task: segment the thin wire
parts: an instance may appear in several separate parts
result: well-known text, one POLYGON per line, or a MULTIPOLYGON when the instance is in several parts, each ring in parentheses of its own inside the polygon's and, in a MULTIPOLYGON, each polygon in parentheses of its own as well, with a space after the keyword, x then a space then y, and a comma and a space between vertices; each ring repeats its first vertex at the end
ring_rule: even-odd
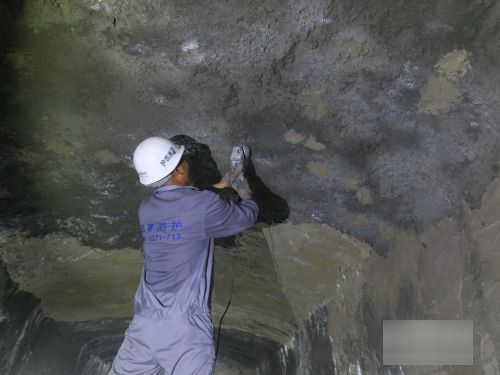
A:
POLYGON ((233 259, 231 258, 230 266, 231 272, 231 283, 230 294, 228 302, 224 311, 220 319, 219 324, 217 337, 217 341, 215 353, 215 362, 217 361, 219 348, 221 330, 222 326, 222 322, 224 318, 227 313, 229 308, 232 301, 234 282, 234 280, 233 259))

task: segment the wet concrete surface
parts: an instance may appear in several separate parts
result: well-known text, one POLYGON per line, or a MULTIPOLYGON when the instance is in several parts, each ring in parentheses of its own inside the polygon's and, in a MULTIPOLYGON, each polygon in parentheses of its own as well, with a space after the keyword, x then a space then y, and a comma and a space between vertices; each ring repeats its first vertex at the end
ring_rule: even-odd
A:
MULTIPOLYGON (((425 367, 419 370, 382 367, 381 331, 383 319, 472 319, 474 323, 474 367, 454 369, 451 373, 446 367, 431 370, 452 374, 495 374, 498 358, 498 305, 499 301, 496 227, 499 220, 500 182, 498 178, 485 193, 480 209, 471 209, 464 203, 459 213, 418 234, 411 231, 396 231, 385 234, 392 245, 388 257, 380 257, 366 244, 322 224, 283 224, 262 227, 237 238, 234 248, 217 248, 215 287, 213 309, 216 326, 232 291, 232 303, 223 323, 221 350, 225 371, 249 371, 253 373, 269 373, 304 374, 317 367, 317 373, 364 373, 403 373, 428 374, 425 367), (281 372, 268 371, 266 366, 279 366, 281 372)), ((99 293, 107 293, 106 303, 88 303, 94 318, 89 322, 87 312, 65 296, 67 276, 55 267, 46 270, 45 280, 57 280, 60 287, 60 304, 46 297, 39 284, 29 280, 37 274, 19 271, 33 268, 29 262, 40 263, 37 253, 29 243, 36 244, 47 252, 58 252, 58 246, 54 246, 54 238, 14 240, 10 239, 2 245, 2 258, 7 261, 10 274, 26 291, 36 287, 41 300, 40 307, 63 321, 66 313, 70 325, 77 324, 83 332, 91 331, 96 321, 106 318, 110 327, 120 318, 110 316, 116 311, 126 314, 127 305, 111 282, 107 290, 99 289, 99 293), (121 303, 122 309, 111 309, 117 303, 121 303), (79 314, 84 321, 75 324, 79 314)), ((112 254, 99 250, 100 257, 86 258, 74 259, 86 272, 114 282, 117 278, 105 266, 99 271, 102 258, 112 256, 117 266, 124 274, 137 268, 137 264, 127 261, 126 250, 112 254)), ((25 322, 39 322, 40 312, 33 315, 28 306, 39 306, 32 295, 25 314, 19 310, 13 316, 10 334, 16 340, 21 331, 12 328, 25 322)), ((72 287, 88 302, 94 297, 94 289, 85 283, 85 275, 81 274, 72 287)), ((7 309, 2 308, 6 320, 11 319, 7 309)), ((67 254, 79 253, 66 245, 67 254)), ((67 244, 69 239, 62 237, 57 240, 67 244)), ((104 332, 95 340, 107 338, 104 332)))

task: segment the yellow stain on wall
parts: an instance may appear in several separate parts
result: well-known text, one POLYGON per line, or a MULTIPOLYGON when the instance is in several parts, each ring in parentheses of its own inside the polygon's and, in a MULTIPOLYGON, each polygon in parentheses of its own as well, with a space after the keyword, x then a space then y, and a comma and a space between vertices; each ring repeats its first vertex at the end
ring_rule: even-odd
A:
POLYGON ((327 97, 325 88, 319 88, 315 89, 308 89, 304 90, 299 94, 298 98, 299 102, 303 108, 304 113, 308 118, 313 120, 318 121, 322 120, 327 114, 329 110, 330 106, 329 101, 327 97))
POLYGON ((360 56, 361 56, 363 49, 362 44, 358 41, 353 39, 349 39, 343 41, 342 45, 347 55, 347 58, 356 58, 360 56))
POLYGON ((326 149, 326 146, 323 144, 317 141, 315 136, 311 134, 304 145, 306 147, 312 150, 317 151, 321 151, 326 149))
POLYGON ((418 112, 436 115, 450 103, 454 102, 458 102, 461 100, 462 96, 458 88, 444 77, 432 77, 421 90, 421 98, 418 107, 418 112))
POLYGON ((421 90, 421 99, 418 105, 418 112, 423 113, 436 115, 442 110, 446 108, 450 103, 458 102, 462 99, 462 95, 459 89, 455 86, 453 82, 465 77, 472 69, 471 62, 471 54, 463 49, 461 50, 455 50, 445 55, 435 64, 436 76, 430 79, 421 90))
POLYGON ((373 204, 373 199, 371 191, 366 187, 361 187, 357 189, 356 196, 359 202, 365 205, 369 205, 373 204))
POLYGON ((219 132, 225 135, 230 135, 232 130, 230 125, 226 120, 222 119, 217 119, 219 120, 215 121, 214 128, 219 132))
POLYGON ((353 177, 344 182, 346 187, 351 190, 357 190, 358 187, 360 182, 359 183, 359 179, 355 177, 353 177))
POLYGON ((436 72, 440 75, 446 78, 451 81, 455 81, 464 77, 472 69, 471 62, 471 54, 463 49, 461 50, 455 50, 443 56, 438 62, 435 66, 436 72))
POLYGON ((329 167, 327 163, 321 162, 310 161, 307 163, 307 167, 310 173, 318 177, 323 178, 327 177, 329 174, 329 167))
POLYGON ((293 144, 298 144, 304 141, 306 137, 305 136, 304 134, 296 132, 294 129, 290 129, 292 130, 288 130, 283 136, 286 141, 293 144))

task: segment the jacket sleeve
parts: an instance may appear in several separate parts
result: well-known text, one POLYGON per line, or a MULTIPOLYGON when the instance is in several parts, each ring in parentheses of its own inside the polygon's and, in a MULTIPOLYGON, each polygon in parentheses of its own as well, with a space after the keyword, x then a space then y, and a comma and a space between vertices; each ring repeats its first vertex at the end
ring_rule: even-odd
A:
POLYGON ((206 206, 204 218, 205 236, 208 238, 217 238, 224 237, 236 234, 254 225, 256 221, 258 213, 258 205, 251 199, 246 199, 238 203, 230 202, 226 202, 215 193, 209 192, 207 199, 208 201, 206 206))

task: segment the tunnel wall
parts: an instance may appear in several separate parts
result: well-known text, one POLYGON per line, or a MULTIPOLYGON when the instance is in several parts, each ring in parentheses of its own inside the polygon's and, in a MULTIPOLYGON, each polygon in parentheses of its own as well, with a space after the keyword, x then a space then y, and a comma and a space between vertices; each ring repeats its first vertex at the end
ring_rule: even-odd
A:
MULTIPOLYGON (((84 344, 89 343, 77 368, 94 372, 103 362, 91 356, 102 348, 95 327, 111 325, 107 343, 115 347, 130 311, 126 300, 133 292, 141 238, 135 213, 140 200, 151 192, 139 186, 130 160, 133 149, 146 136, 187 134, 209 146, 221 172, 228 168, 231 146, 245 142, 252 146, 255 170, 271 191, 286 202, 288 223, 261 223, 251 233, 219 250, 219 296, 213 309, 217 316, 223 308, 232 264, 237 264, 236 305, 227 321, 228 332, 241 332, 263 338, 261 348, 273 348, 291 373, 314 371, 373 374, 400 370, 381 367, 380 324, 383 318, 467 318, 475 320, 475 374, 499 374, 497 244, 498 170, 499 153, 500 11, 499 1, 431 0, 418 1, 241 0, 236 6, 224 0, 188 1, 26 0, 1 4, 1 166, 0 213, 2 232, 1 253, 22 289, 37 291, 37 298, 16 290, 9 281, 2 292, 13 312, 0 322, 5 333, 1 356, 4 366, 38 366, 39 357, 22 364, 30 348, 40 348, 48 336, 61 343, 74 334, 78 342, 67 357, 77 358, 84 344), (90 309, 80 308, 68 289, 55 294, 50 288, 69 283, 94 301, 90 309), (41 333, 19 341, 24 326, 41 333), (99 288, 91 289, 85 279, 90 275, 99 279, 99 288), (54 274, 53 284, 40 281, 54 274), (25 348, 12 354, 17 342, 25 348)), ((75 363, 52 363, 62 374, 75 363)), ((243 355, 229 341, 234 358, 243 355)))
POLYGON ((499 156, 498 99, 499 7, 494 1, 422 1, 414 3, 392 0, 366 4, 362 1, 241 1, 235 9, 223 1, 61 1, 24 1, 4 47, 4 67, 11 83, 6 87, 10 112, 5 118, 4 172, 13 176, 2 190, 2 201, 12 214, 5 218, 11 227, 25 227, 38 234, 62 230, 98 247, 140 246, 134 209, 147 191, 138 189, 130 158, 133 149, 145 136, 187 134, 210 146, 222 172, 227 166, 231 145, 245 141, 253 147, 256 170, 274 192, 288 201, 292 221, 327 223, 373 245, 381 255, 387 252, 389 243, 384 239, 384 228, 422 230, 458 209, 462 199, 477 208, 482 194, 495 175, 499 156))

